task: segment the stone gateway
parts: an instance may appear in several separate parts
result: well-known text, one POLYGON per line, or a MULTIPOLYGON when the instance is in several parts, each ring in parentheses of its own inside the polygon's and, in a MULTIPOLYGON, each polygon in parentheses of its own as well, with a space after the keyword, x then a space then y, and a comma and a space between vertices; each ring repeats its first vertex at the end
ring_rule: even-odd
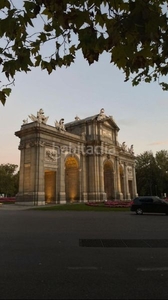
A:
POLYGON ((46 118, 42 109, 37 112, 37 116, 28 115, 32 122, 30 123, 23 121, 20 131, 15 132, 15 135, 20 138, 19 150, 21 151, 20 160, 20 168, 19 191, 16 197, 16 203, 27 205, 38 205, 66 203, 109 200, 118 199, 123 200, 127 199, 130 200, 137 195, 135 168, 135 158, 132 144, 129 149, 125 143, 120 144, 117 137, 119 129, 112 116, 107 116, 102 108, 99 114, 83 119, 76 116, 73 122, 64 124, 64 119, 56 120, 54 126, 47 125, 48 117, 46 118))

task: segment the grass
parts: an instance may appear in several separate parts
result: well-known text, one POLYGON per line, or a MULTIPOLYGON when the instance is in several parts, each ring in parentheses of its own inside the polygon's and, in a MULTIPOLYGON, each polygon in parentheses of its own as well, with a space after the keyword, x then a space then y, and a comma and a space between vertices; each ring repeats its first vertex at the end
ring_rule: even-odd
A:
POLYGON ((94 206, 89 206, 83 203, 78 203, 80 204, 62 204, 64 205, 58 204, 60 205, 47 206, 35 208, 32 209, 35 210, 33 209, 37 210, 58 211, 98 211, 96 212, 107 211, 107 212, 114 211, 118 212, 121 211, 130 211, 130 208, 118 208, 106 207, 102 205, 94 206))

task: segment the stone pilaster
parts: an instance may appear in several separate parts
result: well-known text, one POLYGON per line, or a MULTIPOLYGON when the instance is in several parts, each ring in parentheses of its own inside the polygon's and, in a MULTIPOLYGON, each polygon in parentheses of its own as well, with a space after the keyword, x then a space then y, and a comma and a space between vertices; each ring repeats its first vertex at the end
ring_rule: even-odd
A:
POLYGON ((59 176, 60 174, 59 183, 59 191, 60 189, 59 196, 59 200, 60 204, 62 204, 66 203, 66 199, 65 186, 65 166, 64 157, 64 153, 61 153, 60 156, 60 163, 59 168, 60 166, 60 171, 59 176))
POLYGON ((132 165, 133 175, 133 197, 137 197, 138 195, 137 191, 136 176, 135 168, 135 164, 132 165))
POLYGON ((129 191, 128 178, 127 163, 124 163, 124 168, 125 180, 126 194, 126 199, 129 200, 130 200, 130 195, 129 191))
POLYGON ((81 201, 83 202, 87 202, 88 198, 87 189, 87 180, 86 182, 87 175, 86 160, 86 158, 85 153, 82 153, 81 156, 81 201))
POLYGON ((107 196, 104 190, 104 168, 103 161, 103 157, 101 154, 99 157, 99 166, 100 182, 100 200, 105 201, 107 198, 107 196))
POLYGON ((116 168, 116 173, 115 171, 116 177, 116 181, 117 187, 116 185, 117 198, 121 200, 123 200, 123 195, 121 191, 120 176, 119 162, 119 158, 117 156, 115 160, 116 168))

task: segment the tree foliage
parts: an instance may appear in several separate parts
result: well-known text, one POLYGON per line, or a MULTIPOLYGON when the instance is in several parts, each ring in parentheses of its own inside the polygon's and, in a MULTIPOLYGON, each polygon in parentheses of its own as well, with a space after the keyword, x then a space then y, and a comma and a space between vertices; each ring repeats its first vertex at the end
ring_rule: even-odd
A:
MULTIPOLYGON (((34 67, 40 67, 50 73, 60 67, 64 66, 69 67, 75 60, 77 51, 81 50, 85 59, 91 64, 99 60, 99 57, 104 51, 109 53, 110 61, 112 63, 122 70, 125 75, 125 82, 131 78, 133 85, 138 85, 142 79, 146 82, 157 81, 161 77, 167 75, 168 71, 167 58, 168 60, 168 20, 166 12, 168 1, 154 0, 85 0, 27 0, 23 1, 9 0, 0 0, 0 37, 1 41, 0 54, 0 62, 1 70, 7 82, 2 81, 0 93, 0 101, 4 104, 11 91, 9 85, 14 82, 16 73, 21 71, 28 72, 34 67), (47 43, 48 47, 44 47, 47 43)), ((158 81, 164 90, 168 89, 168 83, 158 81)))
POLYGON ((151 151, 147 151, 142 154, 138 155, 136 158, 136 170, 137 184, 138 194, 141 195, 154 195, 163 196, 165 192, 168 196, 168 151, 165 150, 157 151, 155 157, 151 151))
POLYGON ((0 167, 0 194, 4 194, 8 196, 15 196, 18 191, 19 179, 18 172, 16 172, 18 166, 13 164, 1 164, 0 167))

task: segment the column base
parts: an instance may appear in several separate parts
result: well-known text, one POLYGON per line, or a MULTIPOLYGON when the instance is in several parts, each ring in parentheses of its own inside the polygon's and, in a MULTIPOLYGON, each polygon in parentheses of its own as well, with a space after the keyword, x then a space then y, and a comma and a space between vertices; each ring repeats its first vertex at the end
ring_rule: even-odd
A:
POLYGON ((106 193, 102 192, 104 193, 100 192, 90 192, 92 193, 88 193, 88 200, 95 201, 103 201, 107 200, 107 196, 106 193))
POLYGON ((18 205, 33 206, 40 206, 45 205, 45 194, 41 192, 37 193, 34 192, 30 193, 18 193, 16 196, 16 202, 14 202, 18 205))
POLYGON ((59 203, 62 204, 66 204, 66 193, 64 192, 60 192, 59 195, 59 203))
POLYGON ((127 193, 126 196, 126 200, 131 200, 130 193, 127 193))
POLYGON ((119 200, 123 200, 123 193, 118 193, 117 196, 118 201, 119 200))
POLYGON ((87 202, 88 200, 88 194, 87 193, 83 193, 82 195, 82 199, 81 202, 87 202))
POLYGON ((100 195, 100 200, 103 201, 107 201, 107 194, 105 192, 101 192, 100 195))

